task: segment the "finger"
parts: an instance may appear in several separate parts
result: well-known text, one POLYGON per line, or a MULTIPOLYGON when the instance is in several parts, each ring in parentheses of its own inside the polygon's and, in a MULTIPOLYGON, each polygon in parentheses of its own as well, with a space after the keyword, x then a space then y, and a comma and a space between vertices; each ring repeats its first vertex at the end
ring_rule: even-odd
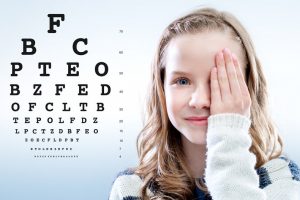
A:
POLYGON ((222 52, 219 52, 216 57, 217 73, 218 80, 219 84, 220 92, 222 101, 223 101, 229 98, 230 92, 230 87, 228 81, 227 75, 225 67, 225 63, 224 59, 223 54, 222 52))
POLYGON ((238 79, 237 76, 235 67, 233 62, 231 53, 229 49, 227 48, 226 48, 222 51, 224 52, 224 56, 226 68, 227 76, 228 76, 228 80, 230 87, 231 94, 236 97, 239 97, 241 94, 241 92, 238 79))
POLYGON ((221 97, 219 85, 217 74, 218 72, 217 73, 217 68, 215 67, 213 67, 211 71, 211 78, 210 82, 211 90, 211 102, 212 104, 221 100, 221 97))
POLYGON ((247 85, 245 81, 243 73, 238 61, 238 60, 235 54, 232 55, 232 56, 235 67, 236 67, 237 77, 239 84, 241 92, 241 94, 244 96, 248 96, 246 97, 250 96, 247 85))

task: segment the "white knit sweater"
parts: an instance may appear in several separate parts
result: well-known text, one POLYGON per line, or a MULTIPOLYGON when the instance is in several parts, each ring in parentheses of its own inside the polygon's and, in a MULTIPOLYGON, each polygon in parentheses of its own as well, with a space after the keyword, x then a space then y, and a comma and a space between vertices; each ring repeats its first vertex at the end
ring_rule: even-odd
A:
MULTIPOLYGON (((251 143, 251 139, 248 133, 251 122, 248 118, 238 114, 225 113, 211 116, 208 118, 207 147, 208 148, 205 175, 205 180, 213 200, 295 200, 300 199, 300 171, 296 164, 284 157, 279 158, 269 161, 257 170, 254 169, 256 158, 249 150, 251 143)), ((128 170, 117 177, 113 184, 110 195, 109 200, 135 200, 140 199, 139 192, 142 182, 141 178, 128 170)), ((153 191, 149 187, 148 192, 149 196, 153 195, 153 191)), ((207 199, 202 197, 201 199, 207 199)))

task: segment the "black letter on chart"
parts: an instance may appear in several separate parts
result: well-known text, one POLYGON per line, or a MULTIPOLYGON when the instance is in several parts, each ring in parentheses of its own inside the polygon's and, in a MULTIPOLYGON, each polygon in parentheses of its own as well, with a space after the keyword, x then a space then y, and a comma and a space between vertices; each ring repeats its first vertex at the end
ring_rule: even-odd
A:
POLYGON ((78 51, 77 46, 78 43, 81 42, 83 42, 86 46, 88 42, 88 39, 86 38, 80 38, 76 39, 73 43, 73 49, 74 53, 76 53, 78 55, 83 55, 87 54, 88 51, 86 50, 82 51, 78 51))
POLYGON ((18 62, 11 62, 12 68, 12 72, 11 76, 18 76, 16 73, 16 71, 21 71, 22 69, 22 64, 18 62), (19 67, 16 67, 17 66, 19 67))
POLYGON ((34 95, 42 95, 42 91, 40 90, 41 86, 41 84, 34 84, 33 87, 35 90, 33 94, 34 95))
POLYGON ((49 105, 53 106, 53 102, 48 102, 45 106, 46 110, 50 112, 51 111, 53 111, 53 108, 48 108, 49 105))
POLYGON ((80 67, 79 66, 79 63, 77 62, 67 62, 68 67, 68 71, 67 76, 79 76, 79 72, 75 70, 77 69, 76 68, 80 67), (74 72, 76 73, 72 73, 72 71, 74 72))
POLYGON ((97 63, 95 67, 95 71, 98 76, 105 76, 108 72, 108 65, 104 62, 100 62, 98 63, 97 63), (102 73, 99 72, 99 66, 102 65, 104 66, 104 72, 102 73))
POLYGON ((10 95, 19 95, 20 94, 19 85, 17 84, 10 84, 11 88, 11 92, 10 95))
POLYGON ((55 21, 54 22, 54 18, 61 18, 61 21, 64 21, 65 17, 65 15, 63 14, 48 14, 49 20, 50 20, 48 33, 56 33, 56 30, 54 29, 54 25, 58 27, 60 26, 60 20, 58 19, 55 21))
POLYGON ((38 62, 38 66, 39 70, 42 66, 43 70, 43 73, 39 75, 42 76, 49 76, 51 75, 47 73, 46 67, 49 67, 47 68, 51 69, 51 63, 49 62, 40 62, 39 64, 38 62))
POLYGON ((22 39, 23 45, 23 52, 20 54, 25 55, 32 55, 36 53, 35 42, 35 40, 30 38, 24 38, 22 39), (27 51, 30 47, 31 51, 27 51))
POLYGON ((101 95, 106 95, 110 94, 111 90, 111 89, 110 85, 106 84, 101 84, 101 95), (105 86, 107 89, 106 93, 105 91, 105 86))
POLYGON ((55 95, 58 96, 60 95, 60 91, 61 93, 64 87, 65 89, 65 84, 55 84, 56 88, 56 91, 55 95))
POLYGON ((16 102, 14 102, 11 106, 12 110, 14 111, 18 111, 20 108, 19 104, 16 102), (16 105, 16 109, 15 107, 16 105))
POLYGON ((88 90, 87 92, 88 84, 78 84, 79 90, 78 96, 79 95, 88 95, 88 90))

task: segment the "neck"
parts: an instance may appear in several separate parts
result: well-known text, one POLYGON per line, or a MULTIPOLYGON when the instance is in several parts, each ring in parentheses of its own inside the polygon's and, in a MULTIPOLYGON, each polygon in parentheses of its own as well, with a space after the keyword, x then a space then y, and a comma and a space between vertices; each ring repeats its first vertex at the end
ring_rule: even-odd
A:
POLYGON ((191 175, 195 178, 199 178, 204 176, 205 167, 206 161, 206 144, 196 144, 192 143, 183 136, 182 135, 182 140, 183 150, 185 155, 186 161, 188 166, 191 171, 191 175))

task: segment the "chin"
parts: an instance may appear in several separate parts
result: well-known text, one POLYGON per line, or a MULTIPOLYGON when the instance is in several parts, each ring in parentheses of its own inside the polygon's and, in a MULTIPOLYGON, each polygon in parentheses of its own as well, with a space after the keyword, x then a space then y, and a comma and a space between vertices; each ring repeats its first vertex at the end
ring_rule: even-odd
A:
POLYGON ((187 142, 197 145, 205 145, 207 144, 206 139, 206 133, 201 133, 197 132, 199 133, 191 135, 186 135, 186 137, 183 137, 189 141, 187 142))
POLYGON ((179 133, 181 133, 181 138, 184 142, 193 144, 198 145, 205 145, 207 144, 206 140, 207 136, 207 127, 203 126, 201 128, 197 127, 196 129, 193 127, 187 127, 179 129, 176 128, 179 133))
POLYGON ((207 130, 204 126, 202 130, 199 130, 199 129, 195 131, 196 130, 191 130, 190 134, 188 135, 188 139, 191 143, 199 145, 205 145, 208 143, 206 142, 207 136, 207 130))

